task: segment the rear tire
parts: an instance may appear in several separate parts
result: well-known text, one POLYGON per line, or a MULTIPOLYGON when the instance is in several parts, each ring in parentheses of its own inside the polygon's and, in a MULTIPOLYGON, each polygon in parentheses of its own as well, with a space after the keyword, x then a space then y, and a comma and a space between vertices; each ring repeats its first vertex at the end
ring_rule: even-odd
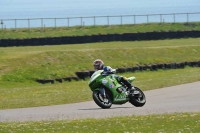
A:
POLYGON ((144 106, 145 102, 146 104, 146 98, 144 94, 139 88, 135 87, 134 88, 140 92, 140 97, 136 96, 130 96, 130 98, 129 102, 133 105, 137 107, 141 107, 144 106))
POLYGON ((93 98, 93 99, 98 106, 104 109, 107 109, 111 107, 112 106, 112 102, 109 96, 106 94, 106 98, 108 99, 108 102, 104 102, 104 101, 101 95, 100 91, 93 91, 93 96, 92 94, 93 98))

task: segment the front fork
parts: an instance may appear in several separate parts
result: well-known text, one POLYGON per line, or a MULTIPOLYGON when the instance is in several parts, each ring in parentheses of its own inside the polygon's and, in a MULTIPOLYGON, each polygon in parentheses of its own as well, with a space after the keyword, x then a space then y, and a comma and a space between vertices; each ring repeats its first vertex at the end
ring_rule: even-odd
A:
POLYGON ((105 90, 102 86, 99 90, 102 96, 102 97, 106 98, 105 90))

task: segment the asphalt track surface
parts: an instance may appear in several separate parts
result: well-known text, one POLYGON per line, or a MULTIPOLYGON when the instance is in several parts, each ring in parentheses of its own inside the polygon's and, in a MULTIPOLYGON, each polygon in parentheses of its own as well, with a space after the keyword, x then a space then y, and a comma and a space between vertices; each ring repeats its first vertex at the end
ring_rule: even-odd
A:
POLYGON ((145 93, 147 102, 143 107, 135 107, 128 103, 121 105, 114 105, 109 109, 102 109, 95 104, 94 101, 83 102, 79 103, 71 104, 60 105, 50 106, 38 107, 26 108, 14 109, 0 110, 0 122, 27 121, 32 121, 65 120, 69 120, 89 118, 103 118, 117 116, 141 115, 158 114, 169 113, 192 112, 200 112, 200 82, 196 82, 169 87, 143 92, 145 93))

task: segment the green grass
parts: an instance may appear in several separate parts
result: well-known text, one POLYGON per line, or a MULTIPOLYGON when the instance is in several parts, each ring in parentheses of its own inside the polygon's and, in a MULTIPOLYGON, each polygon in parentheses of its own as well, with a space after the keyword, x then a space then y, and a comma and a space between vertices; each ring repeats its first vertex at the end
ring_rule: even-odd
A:
POLYGON ((16 29, 18 30, 8 29, 4 30, 0 29, 0 39, 17 38, 30 38, 49 37, 72 36, 74 35, 77 36, 89 35, 98 34, 105 34, 124 33, 128 33, 143 32, 162 31, 176 31, 181 30, 179 31, 190 30, 200 30, 200 22, 195 22, 197 23, 155 23, 147 24, 127 25, 122 25, 102 26, 94 26, 74 27, 61 27, 54 29, 56 28, 47 28, 43 29, 39 28, 23 29, 16 29))
MULTIPOLYGON (((200 38, 191 38, 189 39, 159 40, 155 41, 123 42, 97 43, 87 44, 48 46, 26 47, 12 47, 0 48, 0 94, 0 109, 17 108, 63 104, 92 100, 91 93, 87 84, 89 81, 68 82, 42 85, 35 82, 35 79, 40 78, 53 78, 71 76, 75 76, 75 72, 78 71, 93 70, 92 64, 95 59, 100 58, 105 62, 105 65, 109 65, 114 68, 123 67, 128 67, 138 65, 160 63, 178 62, 187 61, 200 61, 200 38), (77 93, 79 93, 81 97, 76 98, 77 93)), ((188 67, 184 69, 170 70, 160 70, 157 72, 146 71, 144 72, 130 73, 122 74, 128 77, 134 75, 137 79, 133 84, 144 90, 154 89, 190 82, 200 81, 200 77, 199 75, 200 69, 188 67)))
POLYGON ((75 76, 75 71, 80 71, 93 70, 92 64, 95 59, 100 58, 103 60, 106 65, 109 65, 114 68, 136 66, 134 65, 139 65, 159 63, 179 62, 186 61, 196 61, 200 60, 200 38, 192 38, 190 39, 185 39, 163 40, 152 41, 118 42, 100 43, 69 45, 47 46, 25 47, 14 47, 0 48, 0 81, 20 82, 31 81, 42 78, 48 79, 55 78, 60 78, 70 76, 75 76))
MULTIPOLYGON (((195 61, 200 60, 200 38, 193 39, 177 39, 169 40, 147 41, 98 43, 74 45, 45 46, 27 47, 14 47, 0 48, 0 109, 23 108, 28 107, 53 105, 73 103, 84 101, 92 100, 91 92, 87 84, 89 80, 85 80, 51 84, 42 85, 35 82, 34 79, 41 78, 52 78, 75 75, 76 71, 92 70, 92 63, 95 59, 100 58, 108 65, 115 68, 120 67, 127 67, 137 65, 189 61, 195 61)), ((118 117, 106 119, 90 119, 67 121, 51 121, 29 122, 22 122, 0 123, 0 133, 15 132, 15 133, 28 132, 56 132, 63 133, 67 132, 86 133, 93 132, 100 133, 105 132, 113 133, 124 132, 129 133, 133 132, 156 133, 164 132, 168 133, 175 132, 199 132, 200 117, 200 113, 183 113, 179 114, 152 115, 144 116, 118 117)), ((56 29, 50 28, 44 30, 38 29, 31 29, 30 31, 26 29, 10 30, 0 30, 0 39, 7 38, 29 38, 38 37, 61 36, 82 35, 137 32, 155 31, 196 30, 200 30, 200 23, 195 23, 183 24, 157 24, 135 25, 114 26, 59 28, 56 29)), ((135 75, 136 79, 133 84, 145 91, 170 86, 198 81, 200 81, 200 69, 196 67, 195 68, 187 67, 183 69, 162 70, 154 71, 148 71, 120 74, 127 77, 135 75)))
MULTIPOLYGON (((66 104, 79 102, 92 100, 92 93, 88 86, 89 79, 83 81, 77 81, 60 83, 50 84, 46 84, 44 85, 33 82, 31 83, 27 82, 21 83, 3 82, 0 86, 0 109, 19 108, 39 106, 46 106, 51 105, 66 104), (77 98, 77 94, 79 95, 77 98)), ((136 79, 133 83, 133 85, 137 86, 144 91, 156 89, 164 87, 170 86, 187 83, 191 82, 200 81, 200 75, 197 73, 200 73, 200 69, 196 67, 195 68, 187 67, 183 69, 164 70, 154 71, 137 72, 133 73, 124 73, 123 76, 129 77, 135 75, 136 79)))
POLYGON ((30 122, 25 122, 5 123, 1 123, 0 126, 0 132, 3 133, 9 133, 13 132, 18 133, 27 133, 31 132, 44 133, 55 133, 53 132, 60 133, 131 133, 135 132, 146 133, 173 133, 171 132, 176 133, 180 132, 187 133, 198 133, 200 130, 200 113, 182 113, 178 114, 170 114, 158 115, 138 116, 122 117, 118 117, 99 119, 88 119, 68 121, 52 121, 30 122))
MULTIPOLYGON (((92 100, 91 93, 87 85, 88 81, 78 81, 42 85, 33 81, 37 78, 51 78, 74 75, 74 71, 92 70, 92 61, 98 58, 103 59, 106 64, 115 68, 154 63, 192 61, 200 60, 200 38, 193 39, 181 39, 153 41, 96 43, 91 44, 50 46, 26 47, 14 47, 0 48, 0 109, 20 108, 38 106, 42 106, 73 103, 84 101, 92 100), (76 96, 78 92, 79 97, 76 96)), ((0 123, 0 132, 5 133, 12 132, 19 133, 23 132, 27 133, 32 132, 56 132, 60 133, 73 132, 94 132, 98 133, 107 132, 111 133, 122 132, 170 132, 199 132, 200 118, 200 113, 184 113, 180 114, 153 115, 145 116, 117 117, 106 119, 88 119, 68 121, 52 121, 30 122, 24 122, 0 123)), ((85 27, 59 28, 46 28, 45 30, 37 29, 30 29, 4 30, 0 30, 0 39, 11 38, 23 38, 46 37, 62 36, 81 35, 103 34, 122 33, 137 32, 160 31, 195 30, 200 30, 200 23, 190 23, 168 24, 163 24, 130 25, 116 26, 85 27)), ((200 68, 195 68, 187 67, 182 69, 150 71, 122 74, 127 77, 132 76, 137 78, 133 83, 144 91, 191 82, 200 81, 200 68)))

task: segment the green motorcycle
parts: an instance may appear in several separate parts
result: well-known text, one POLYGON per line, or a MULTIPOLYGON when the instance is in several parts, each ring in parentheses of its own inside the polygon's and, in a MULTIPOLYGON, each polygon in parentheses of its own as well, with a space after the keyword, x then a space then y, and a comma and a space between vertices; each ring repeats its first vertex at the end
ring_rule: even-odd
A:
MULTIPOLYGON (((104 75, 103 72, 103 70, 98 70, 92 75, 88 84, 93 93, 93 95, 92 93, 93 99, 98 106, 104 109, 110 108, 112 105, 113 104, 123 104, 129 101, 131 104, 137 107, 141 107, 142 106, 146 103, 146 99, 144 93, 137 87, 134 88, 140 92, 140 93, 136 95, 132 94, 127 88, 124 84, 117 82, 119 81, 115 78, 115 74, 104 75)), ((130 77, 128 78, 127 78, 129 82, 134 82, 132 81, 136 78, 134 77, 130 77)))

